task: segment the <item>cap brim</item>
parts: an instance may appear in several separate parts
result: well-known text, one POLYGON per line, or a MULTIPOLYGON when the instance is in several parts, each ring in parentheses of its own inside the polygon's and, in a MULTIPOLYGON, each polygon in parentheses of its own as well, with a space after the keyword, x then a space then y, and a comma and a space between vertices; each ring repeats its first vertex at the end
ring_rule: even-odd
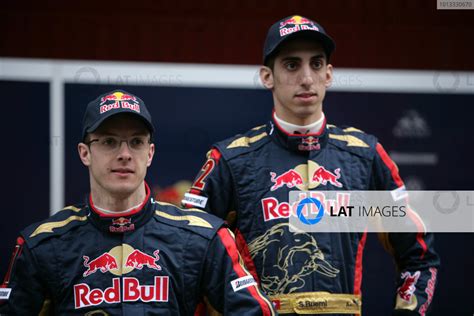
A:
POLYGON ((152 135, 154 132, 154 126, 144 118, 144 117, 137 113, 132 111, 122 111, 120 112, 116 112, 108 113, 101 118, 101 119, 84 131, 83 139, 87 135, 85 134, 94 132, 105 121, 113 116, 120 114, 129 114, 134 116, 141 120, 147 127, 152 135))
POLYGON ((264 64, 266 64, 269 58, 274 55, 280 46, 290 40, 297 38, 305 38, 314 39, 322 44, 328 59, 335 49, 335 43, 332 38, 327 35, 323 33, 310 30, 303 30, 290 34, 283 38, 274 46, 269 54, 265 57, 264 64))

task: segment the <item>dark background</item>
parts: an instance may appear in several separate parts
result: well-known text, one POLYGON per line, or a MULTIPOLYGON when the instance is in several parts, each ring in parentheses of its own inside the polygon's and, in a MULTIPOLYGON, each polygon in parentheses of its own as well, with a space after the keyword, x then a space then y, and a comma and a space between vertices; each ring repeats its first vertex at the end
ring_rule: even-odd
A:
MULTIPOLYGON (((0 11, 0 57, 14 57, 97 60, 245 64, 259 64, 265 32, 271 24, 284 16, 299 14, 313 18, 322 24, 338 44, 332 63, 337 67, 387 69, 474 70, 472 36, 474 29, 474 11, 436 11, 436 1, 296 1, 292 2, 247 0, 238 2, 138 1, 103 1, 99 3, 66 3, 55 1, 3 2, 0 11)), ((330 123, 338 125, 351 125, 378 136, 388 152, 435 152, 438 158, 437 165, 399 165, 402 177, 427 190, 473 190, 474 186, 471 147, 474 142, 471 126, 474 94, 351 93, 331 91, 325 101, 325 112, 330 123), (393 130, 399 120, 413 109, 427 122, 431 133, 425 137, 395 137, 393 130)), ((121 87, 143 98, 152 112, 157 129, 157 153, 147 179, 151 185, 166 187, 182 179, 192 179, 202 164, 206 151, 213 142, 261 124, 269 118, 272 106, 271 94, 265 90, 173 87, 135 87, 121 87)), ((3 137, 3 145, 1 163, 3 172, 2 209, 0 255, 0 274, 4 274, 17 232, 28 224, 49 216, 49 147, 56 141, 49 136, 49 83, 14 82, 0 81, 0 90, 4 109, 0 126, 3 137)), ((473 234, 437 234, 436 247, 442 258, 438 287, 433 302, 433 315, 470 315, 474 312, 473 293, 473 234)), ((65 88, 66 152, 65 204, 81 201, 88 192, 87 169, 81 165, 76 153, 76 146, 80 133, 80 120, 86 103, 100 94, 118 86, 66 84, 65 88)), ((395 272, 391 257, 385 253, 372 234, 366 246, 363 283, 365 315, 389 315, 393 302, 395 272)), ((474 75, 466 78, 474 90, 474 75)))

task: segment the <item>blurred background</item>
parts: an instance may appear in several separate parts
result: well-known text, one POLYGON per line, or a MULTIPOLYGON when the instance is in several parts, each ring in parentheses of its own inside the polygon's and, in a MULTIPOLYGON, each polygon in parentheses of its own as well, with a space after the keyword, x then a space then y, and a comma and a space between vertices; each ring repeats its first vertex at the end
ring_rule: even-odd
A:
MULTIPOLYGON (((3 171, 0 256, 0 276, 7 271, 9 258, 19 231, 29 224, 47 217, 50 213, 66 205, 84 201, 88 193, 88 172, 78 159, 76 146, 80 139, 82 114, 88 102, 100 94, 116 88, 124 89, 141 97, 149 107, 157 127, 157 154, 146 178, 157 198, 174 203, 180 201, 182 194, 199 170, 212 143, 264 123, 270 118, 272 106, 271 93, 262 89, 258 79, 258 66, 261 62, 264 39, 270 24, 295 13, 318 21, 336 42, 337 47, 331 61, 335 68, 335 81, 324 102, 324 110, 330 124, 354 126, 376 135, 398 165, 408 188, 422 190, 474 190, 474 169, 471 157, 474 135, 471 130, 474 99, 474 10, 438 10, 437 0, 345 1, 175 1, 105 1, 72 2, 57 1, 4 1, 0 9, 0 92, 4 109, 0 126, 3 137, 1 164, 3 171)), ((439 233, 436 238, 436 248, 442 260, 433 306, 433 315, 472 315, 474 311, 473 294, 474 236, 467 233, 439 233)), ((395 291, 395 270, 391 257, 385 253, 374 235, 368 238, 364 259, 364 315, 390 315, 395 291)))

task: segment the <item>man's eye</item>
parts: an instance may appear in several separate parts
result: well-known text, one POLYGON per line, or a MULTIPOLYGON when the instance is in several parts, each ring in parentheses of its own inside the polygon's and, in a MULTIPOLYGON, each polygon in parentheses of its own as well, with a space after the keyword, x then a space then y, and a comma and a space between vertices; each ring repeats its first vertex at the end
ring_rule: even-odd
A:
POLYGON ((315 69, 319 69, 323 66, 323 62, 321 61, 315 61, 314 63, 313 61, 313 66, 315 69))
POLYGON ((145 143, 144 139, 140 138, 133 138, 131 141, 131 145, 135 146, 139 146, 144 144, 145 143))
POLYGON ((109 137, 108 138, 104 138, 102 142, 103 145, 107 146, 112 147, 116 145, 118 141, 116 139, 109 137))
POLYGON ((295 70, 297 66, 297 64, 293 62, 290 62, 286 64, 286 69, 291 70, 295 70))

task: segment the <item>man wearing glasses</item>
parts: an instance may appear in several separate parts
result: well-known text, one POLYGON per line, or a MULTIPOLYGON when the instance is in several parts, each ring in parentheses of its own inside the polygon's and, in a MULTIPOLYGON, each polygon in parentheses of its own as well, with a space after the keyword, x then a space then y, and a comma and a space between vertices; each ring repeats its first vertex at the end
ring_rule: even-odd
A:
POLYGON ((91 193, 87 204, 67 207, 45 221, 31 225, 20 233, 5 280, 1 288, 0 313, 24 315, 37 314, 46 310, 58 315, 195 315, 203 311, 203 301, 211 311, 232 315, 274 315, 272 304, 260 291, 253 278, 242 264, 232 234, 218 218, 198 210, 185 210, 154 200, 144 179, 155 152, 153 137, 154 128, 150 114, 142 100, 125 91, 117 90, 100 96, 88 105, 83 122, 83 140, 78 145, 79 158, 89 169, 91 193))

